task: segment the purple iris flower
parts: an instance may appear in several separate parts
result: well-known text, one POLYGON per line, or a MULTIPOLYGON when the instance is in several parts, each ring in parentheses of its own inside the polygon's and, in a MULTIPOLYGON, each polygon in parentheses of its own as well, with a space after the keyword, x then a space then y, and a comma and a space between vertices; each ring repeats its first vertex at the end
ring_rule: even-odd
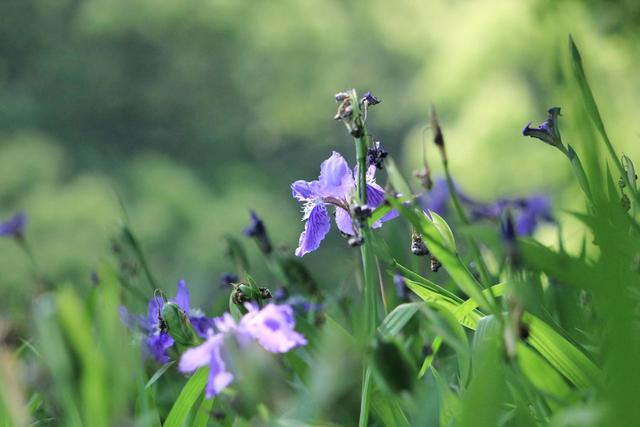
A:
POLYGON ((246 345, 252 341, 257 341, 265 350, 275 353, 283 353, 307 343, 306 339, 300 334, 294 330, 295 322, 292 308, 286 305, 269 304, 260 310, 254 305, 246 304, 248 312, 237 323, 229 313, 225 313, 222 317, 214 319, 214 328, 209 329, 206 341, 202 344, 188 350, 182 355, 179 365, 179 371, 186 373, 192 372, 203 366, 209 366, 209 376, 206 391, 206 397, 211 398, 217 395, 233 381, 234 377, 228 368, 225 359, 224 343, 227 337, 234 337, 240 345, 246 345))
MULTIPOLYGON (((146 334, 145 344, 149 355, 159 363, 165 363, 169 361, 167 353, 168 349, 174 345, 174 341, 167 331, 162 318, 162 312, 164 304, 163 298, 159 296, 155 296, 150 299, 147 308, 147 316, 134 316, 130 315, 125 307, 120 307, 120 316, 124 323, 129 327, 133 328, 138 324, 146 334)), ((203 337, 207 337, 207 331, 213 326, 213 319, 206 317, 203 313, 196 309, 191 309, 189 291, 185 281, 181 279, 178 284, 176 295, 171 301, 178 305, 187 315, 194 329, 199 336, 203 337)))
MULTIPOLYGON (((489 219, 498 221, 507 209, 511 211, 515 220, 515 229, 518 235, 529 236, 533 234, 540 222, 554 222, 549 196, 542 194, 535 194, 526 198, 500 198, 491 203, 485 203, 479 202, 467 196, 455 185, 458 197, 462 205, 468 209, 473 220, 489 219)), ((442 178, 437 180, 431 191, 421 196, 419 202, 424 210, 430 210, 444 216, 446 212, 450 194, 446 179, 442 178)))
POLYGON ((23 212, 19 212, 12 217, 5 221, 0 223, 0 236, 6 237, 21 238, 23 235, 27 220, 27 215, 23 212))
MULTIPOLYGON (((305 229, 300 236, 298 247, 295 252, 295 256, 302 256, 317 249, 330 229, 330 216, 327 205, 335 205, 335 219, 338 229, 345 234, 352 236, 356 235, 353 220, 350 213, 351 203, 356 191, 356 184, 355 173, 351 170, 346 161, 339 153, 333 152, 332 156, 321 164, 321 172, 318 180, 309 182, 301 180, 294 182, 291 187, 293 197, 304 204, 303 212, 304 212, 305 229)), ((374 164, 367 169, 367 206, 374 209, 384 202, 384 190, 376 183, 374 177, 376 168, 374 164)), ((374 229, 380 227, 382 223, 398 216, 397 211, 392 211, 373 225, 374 229)))

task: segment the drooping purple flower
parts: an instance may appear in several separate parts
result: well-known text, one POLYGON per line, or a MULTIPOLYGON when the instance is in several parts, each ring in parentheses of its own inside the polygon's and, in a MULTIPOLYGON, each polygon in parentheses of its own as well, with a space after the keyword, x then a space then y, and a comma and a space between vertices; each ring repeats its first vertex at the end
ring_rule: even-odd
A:
POLYGON ((295 324, 292 308, 286 305, 279 305, 269 304, 262 309, 250 304, 246 304, 248 312, 237 323, 229 313, 214 319, 214 326, 209 329, 206 340, 203 344, 188 350, 182 355, 179 365, 179 371, 186 373, 190 373, 203 366, 209 366, 209 376, 206 391, 206 397, 210 398, 216 396, 233 381, 234 377, 228 368, 225 358, 224 344, 226 338, 234 338, 242 347, 255 340, 266 350, 275 353, 282 353, 307 343, 305 338, 294 330, 295 324))
POLYGON ((272 250, 272 246, 269 238, 267 232, 266 228, 262 219, 257 215, 255 211, 251 210, 250 212, 251 220, 250 225, 243 230, 243 233, 248 237, 254 238, 260 250, 265 254, 270 254, 272 250))
POLYGON ((540 221, 553 222, 554 219, 551 213, 551 203, 548 196, 540 194, 536 194, 521 201, 519 211, 516 220, 516 229, 518 234, 527 236, 532 235, 540 221))
POLYGON ((531 123, 528 123, 524 128, 522 132, 523 136, 527 136, 538 139, 548 144, 556 147, 560 149, 564 152, 566 151, 562 142, 559 130, 557 124, 557 119, 560 114, 560 107, 553 107, 548 110, 548 118, 538 127, 531 127, 531 123))
MULTIPOLYGON (((318 180, 309 182, 300 180, 293 183, 291 187, 293 197, 304 204, 303 213, 303 220, 306 221, 305 229, 300 236, 298 247, 294 253, 298 256, 302 256, 317 249, 330 229, 330 215, 328 209, 329 204, 335 206, 335 219, 337 227, 342 233, 352 236, 356 235, 350 209, 356 189, 356 182, 354 174, 343 157, 338 152, 333 152, 332 156, 321 164, 321 172, 318 180)), ((375 166, 370 166, 367 172, 367 206, 374 209, 384 202, 384 190, 375 181, 375 166)), ((374 224, 374 228, 380 227, 382 223, 398 216, 397 211, 392 211, 374 224)))
POLYGON ((0 223, 0 236, 5 237, 12 237, 18 239, 20 239, 23 235, 27 220, 27 216, 24 212, 20 212, 5 221, 0 223))
POLYGON ((375 97, 371 92, 372 91, 368 91, 361 99, 359 103, 363 105, 366 104, 370 106, 376 105, 382 102, 379 98, 375 97))

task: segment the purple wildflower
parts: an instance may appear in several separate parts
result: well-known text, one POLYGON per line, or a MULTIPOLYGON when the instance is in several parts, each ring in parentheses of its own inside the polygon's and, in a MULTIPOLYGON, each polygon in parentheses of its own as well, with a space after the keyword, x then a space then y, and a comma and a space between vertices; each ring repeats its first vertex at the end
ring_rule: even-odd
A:
MULTIPOLYGON (((166 351, 174 345, 174 340, 169 334, 162 318, 162 312, 164 305, 164 301, 162 297, 155 295, 148 303, 146 317, 138 315, 137 319, 130 315, 124 306, 120 308, 120 315, 126 325, 131 327, 135 320, 147 335, 145 341, 148 353, 151 357, 160 363, 166 363, 169 359, 166 351)), ((175 297, 171 301, 178 305, 187 315, 194 329, 199 336, 206 337, 208 329, 212 327, 213 321, 198 310, 191 309, 190 304, 190 297, 188 288, 184 280, 180 280, 175 297)))
POLYGON ((477 204, 472 210, 472 214, 475 219, 487 218, 488 219, 499 219, 507 209, 513 213, 515 218, 515 230, 518 235, 527 236, 532 235, 540 222, 552 222, 554 221, 551 211, 551 202, 547 195, 539 194, 535 194, 527 198, 513 199, 501 198, 490 204, 477 204))
MULTIPOLYGON (((467 196, 455 185, 458 198, 463 206, 469 210, 473 220, 489 219, 494 220, 499 220, 505 210, 509 209, 513 213, 515 220, 515 228, 518 235, 531 236, 540 222, 554 222, 551 210, 551 204, 548 196, 541 194, 535 194, 526 198, 500 198, 491 203, 485 203, 479 202, 467 196)), ((441 178, 436 181, 431 191, 421 196, 419 200, 421 206, 425 211, 430 210, 444 216, 451 195, 445 178, 441 178)))
POLYGON ((258 217, 255 211, 250 210, 251 221, 250 225, 243 230, 243 233, 248 237, 254 238, 260 250, 265 254, 269 254, 272 250, 272 246, 265 227, 264 223, 260 217, 258 217))
POLYGON ((188 373, 192 372, 203 366, 209 365, 209 375, 206 390, 206 398, 211 398, 217 395, 233 381, 234 375, 228 370, 223 357, 223 348, 225 335, 221 333, 214 334, 211 329, 209 335, 204 343, 199 346, 187 350, 182 356, 179 363, 179 369, 181 372, 188 373))
POLYGON ((531 123, 528 123, 522 131, 523 136, 527 136, 536 138, 548 144, 556 147, 560 149, 564 152, 566 151, 562 142, 558 127, 557 126, 557 119, 560 114, 560 107, 553 107, 548 110, 548 118, 538 127, 531 127, 531 123))
POLYGON ((275 353, 283 353, 307 343, 305 338, 294 330, 295 322, 292 308, 288 306, 269 304, 261 309, 248 303, 246 307, 248 311, 237 323, 229 313, 225 313, 222 317, 214 319, 215 333, 213 327, 209 329, 206 341, 202 344, 188 350, 183 354, 179 364, 179 371, 187 373, 192 372, 201 367, 208 365, 210 369, 206 392, 206 397, 210 398, 216 396, 233 381, 234 377, 227 367, 225 360, 224 343, 226 338, 230 336, 235 338, 240 345, 245 345, 254 340, 268 351, 275 353))
POLYGON ((0 236, 5 237, 12 237, 18 239, 22 238, 26 224, 27 220, 27 215, 23 212, 19 212, 12 217, 5 221, 0 224, 0 236))
MULTIPOLYGON (((335 206, 335 219, 338 229, 346 235, 355 236, 356 232, 350 212, 350 206, 356 190, 356 181, 354 177, 354 173, 349 167, 345 159, 338 152, 333 152, 332 156, 321 164, 321 172, 318 180, 309 182, 300 180, 293 183, 291 187, 293 197, 304 204, 304 213, 305 229, 300 236, 298 247, 295 252, 296 256, 302 256, 317 249, 330 229, 330 216, 328 210, 328 205, 335 206)), ((384 190, 375 181, 374 177, 376 168, 372 165, 367 172, 367 205, 371 208, 375 208, 384 202, 384 190)), ((374 224, 374 228, 380 227, 382 223, 398 216, 397 211, 392 211, 374 224)))
POLYGON ((295 321, 292 307, 285 305, 281 305, 269 304, 260 310, 251 304, 247 304, 248 313, 244 315, 240 322, 240 328, 245 331, 263 347, 268 351, 275 353, 284 353, 296 347, 303 345, 307 343, 305 338, 294 330, 295 325, 295 321))
POLYGON ((363 105, 366 104, 370 106, 376 105, 382 102, 381 101, 381 100, 373 95, 369 90, 361 99, 359 103, 363 105))

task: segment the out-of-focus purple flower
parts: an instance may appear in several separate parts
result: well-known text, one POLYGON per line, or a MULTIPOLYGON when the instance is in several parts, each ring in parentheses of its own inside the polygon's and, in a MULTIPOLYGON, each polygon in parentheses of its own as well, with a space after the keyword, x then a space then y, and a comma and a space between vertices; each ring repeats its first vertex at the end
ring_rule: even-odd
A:
POLYGON ((363 105, 366 104, 370 106, 376 105, 382 102, 379 98, 375 97, 371 92, 372 91, 368 91, 361 99, 359 103, 363 105))
MULTIPOLYGON (((317 249, 330 229, 330 216, 327 205, 335 206, 335 219, 338 229, 345 234, 352 236, 356 235, 350 209, 356 189, 356 182, 354 174, 343 157, 338 152, 333 152, 332 156, 321 164, 321 172, 318 180, 309 182, 300 180, 293 183, 291 187, 293 197, 304 204, 303 212, 304 212, 305 229, 300 236, 298 247, 295 252, 296 256, 302 256, 317 249)), ((372 164, 367 171, 367 206, 374 209, 384 202, 384 190, 376 183, 374 177, 376 168, 372 164)), ((398 216, 397 211, 392 211, 374 224, 374 228, 380 227, 382 223, 398 216)))
POLYGON ((222 273, 219 279, 219 284, 221 288, 226 288, 231 287, 231 285, 235 283, 239 283, 239 277, 235 273, 222 273))
POLYGON ((396 273, 393 278, 394 284, 396 288, 396 292, 400 300, 405 301, 409 301, 410 291, 405 281, 404 277, 400 273, 396 273))
POLYGON ((225 335, 221 333, 214 334, 212 330, 204 343, 199 346, 190 349, 183 353, 179 363, 179 369, 181 372, 188 373, 192 372, 203 366, 209 366, 209 375, 206 390, 206 398, 211 398, 217 395, 233 381, 234 376, 228 369, 223 357, 223 348, 225 335))
POLYGON ((206 341, 202 344, 186 351, 182 356, 179 365, 179 371, 187 373, 192 372, 203 366, 209 366, 209 376, 206 391, 206 397, 210 398, 216 396, 233 381, 234 377, 228 368, 225 360, 224 343, 226 338, 234 337, 240 345, 246 345, 252 341, 257 341, 265 350, 275 353, 283 353, 307 343, 305 338, 294 330, 295 324, 292 308, 286 305, 279 305, 269 304, 261 309, 248 303, 246 307, 248 311, 237 323, 229 313, 214 319, 215 332, 213 327, 209 329, 206 341))
POLYGON ((548 110, 548 118, 538 127, 531 127, 531 123, 528 123, 522 131, 523 136, 533 137, 558 148, 565 152, 565 149, 562 143, 561 138, 557 124, 557 119, 560 114, 560 107, 553 107, 548 110))
POLYGON ((419 201, 422 208, 426 211, 430 210, 444 216, 450 196, 448 185, 446 179, 441 178, 436 180, 430 191, 420 196, 419 201))
MULTIPOLYGON (((120 307, 120 316, 122 320, 128 327, 133 328, 137 325, 145 332, 146 336, 145 342, 148 355, 160 363, 166 363, 169 359, 166 351, 173 346, 174 341, 167 331, 166 326, 162 317, 162 313, 164 306, 164 301, 161 296, 155 295, 148 302, 146 316, 132 316, 125 307, 120 307)), ((177 289, 175 296, 171 301, 178 305, 186 314, 194 329, 199 336, 203 337, 207 337, 207 331, 213 326, 213 319, 206 317, 201 311, 190 308, 190 297, 187 285, 184 280, 180 280, 177 289)))
MULTIPOLYGON (((515 219, 516 232, 520 235, 527 236, 532 235, 540 222, 554 222, 549 196, 542 194, 535 194, 526 198, 500 198, 491 203, 485 203, 479 202, 465 195, 456 184, 456 193, 461 203, 470 213, 473 220, 489 219, 498 221, 507 209, 511 211, 515 219)), ((435 183, 431 191, 419 197, 419 202, 424 211, 431 210, 445 217, 449 200, 451 196, 446 179, 440 178, 435 183)))
POLYGON ((551 203, 548 196, 540 194, 537 194, 525 199, 520 202, 520 207, 518 216, 516 218, 516 229, 518 234, 527 236, 532 235, 540 221, 550 222, 554 221, 551 211, 551 203))
POLYGON ((286 287, 278 287, 273 293, 274 302, 281 303, 285 301, 289 298, 289 293, 286 287))
POLYGON ((249 312, 243 316, 240 322, 240 328, 245 331, 263 347, 268 351, 275 353, 283 353, 307 343, 306 338, 294 330, 295 322, 293 310, 290 306, 270 304, 259 310, 252 304, 245 304, 249 312))
POLYGON ((0 223, 0 236, 5 237, 12 237, 18 239, 22 238, 27 221, 27 215, 23 212, 19 212, 7 220, 0 223))
POLYGON ((260 250, 265 254, 270 254, 272 250, 272 246, 269 238, 267 232, 266 228, 262 219, 258 217, 255 211, 251 210, 250 212, 251 220, 250 225, 243 230, 243 232, 246 236, 254 238, 260 250))

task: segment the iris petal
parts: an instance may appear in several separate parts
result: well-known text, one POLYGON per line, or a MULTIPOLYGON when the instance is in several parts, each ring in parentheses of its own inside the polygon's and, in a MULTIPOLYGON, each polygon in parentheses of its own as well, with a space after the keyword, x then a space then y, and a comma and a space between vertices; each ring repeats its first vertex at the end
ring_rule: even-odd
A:
POLYGON ((352 219, 349 213, 344 209, 336 206, 336 214, 335 218, 338 229, 342 232, 349 235, 355 235, 353 227, 352 219))
POLYGON ((307 217, 307 221, 305 225, 305 229, 300 236, 298 247, 295 252, 295 256, 302 256, 317 249, 328 232, 330 228, 330 218, 324 203, 318 203, 310 209, 306 216, 307 217))

